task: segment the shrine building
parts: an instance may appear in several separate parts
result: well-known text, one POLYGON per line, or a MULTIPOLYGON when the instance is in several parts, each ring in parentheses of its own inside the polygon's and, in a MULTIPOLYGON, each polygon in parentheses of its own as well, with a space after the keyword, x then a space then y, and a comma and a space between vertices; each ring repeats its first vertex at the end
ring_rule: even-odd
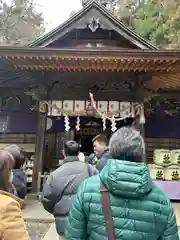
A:
MULTIPOLYGON (((173 118, 174 112, 177 108, 180 90, 180 51, 171 50, 161 50, 135 33, 121 22, 95 1, 91 1, 88 5, 65 22, 52 31, 39 38, 27 47, 0 47, 0 77, 1 111, 7 122, 12 111, 17 112, 27 111, 27 118, 20 118, 17 122, 19 128, 33 123, 37 131, 31 132, 30 128, 24 132, 16 129, 13 143, 17 143, 19 134, 24 135, 21 144, 31 144, 35 150, 33 191, 36 193, 40 191, 40 187, 44 174, 57 166, 61 156, 62 145, 65 139, 74 139, 81 142, 83 152, 88 154, 93 151, 91 141, 94 136, 104 132, 108 137, 121 126, 135 124, 145 138, 147 147, 147 159, 151 173, 155 181, 171 181, 175 184, 179 184, 180 174, 179 166, 180 152, 180 135, 174 139, 170 137, 156 136, 152 132, 155 125, 152 119, 148 120, 151 115, 162 118, 167 115, 173 118), (13 111, 10 105, 10 100, 13 106, 13 111), (158 115, 161 110, 162 114, 158 115)), ((13 130, 6 128, 8 124, 4 120, 0 138, 1 144, 8 144, 7 137, 12 140, 13 130)), ((159 120, 160 129, 165 120, 159 120)), ((173 127, 173 124, 166 124, 165 126, 173 127)))

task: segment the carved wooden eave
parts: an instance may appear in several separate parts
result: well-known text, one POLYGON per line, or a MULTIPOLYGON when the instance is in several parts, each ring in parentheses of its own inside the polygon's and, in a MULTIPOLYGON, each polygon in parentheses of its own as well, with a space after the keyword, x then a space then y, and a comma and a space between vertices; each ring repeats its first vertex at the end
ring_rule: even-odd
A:
POLYGON ((26 75, 26 69, 28 75, 30 70, 37 70, 42 73, 49 71, 64 72, 121 72, 148 73, 152 76, 145 80, 146 87, 155 91, 159 89, 168 89, 180 87, 180 51, 148 50, 137 50, 101 49, 58 49, 38 48, 34 48, 0 47, 0 56, 1 62, 3 62, 7 65, 11 65, 18 71, 23 71, 23 74, 26 75))
POLYGON ((89 2, 85 8, 84 8, 68 20, 61 25, 56 28, 52 31, 46 34, 42 37, 33 42, 30 46, 31 47, 46 47, 48 46, 62 37, 69 32, 75 29, 79 29, 90 28, 92 32, 94 32, 100 27, 101 29, 112 30, 116 31, 116 32, 138 48, 143 49, 157 49, 154 45, 144 39, 129 28, 126 26, 109 12, 107 9, 102 6, 96 1, 95 2, 94 0, 89 2))
POLYGON ((175 75, 179 72, 180 62, 180 53, 176 51, 170 51, 154 50, 156 51, 148 50, 132 50, 106 49, 69 49, 29 48, 12 48, 0 47, 0 58, 4 59, 4 61, 8 62, 14 65, 15 68, 27 69, 54 70, 61 70, 64 72, 73 72, 80 71, 78 72, 91 71, 120 72, 124 71, 131 72, 157 72, 170 73, 175 75))

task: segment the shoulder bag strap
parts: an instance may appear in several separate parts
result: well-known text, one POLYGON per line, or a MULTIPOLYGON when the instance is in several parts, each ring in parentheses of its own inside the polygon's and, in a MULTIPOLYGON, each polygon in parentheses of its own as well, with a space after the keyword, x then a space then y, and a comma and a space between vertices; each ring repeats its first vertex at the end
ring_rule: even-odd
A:
POLYGON ((108 237, 108 240, 116 240, 114 224, 113 222, 112 211, 110 204, 110 198, 108 190, 104 185, 105 184, 101 183, 101 194, 102 204, 104 212, 104 219, 106 226, 107 233, 108 237))

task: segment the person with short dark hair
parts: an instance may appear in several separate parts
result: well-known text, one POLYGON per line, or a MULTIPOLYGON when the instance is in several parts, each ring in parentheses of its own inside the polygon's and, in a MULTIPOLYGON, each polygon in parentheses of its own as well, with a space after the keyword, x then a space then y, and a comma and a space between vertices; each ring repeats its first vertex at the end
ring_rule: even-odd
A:
POLYGON ((10 145, 4 148, 4 150, 8 151, 11 155, 12 153, 13 158, 14 156, 15 161, 13 169, 20 169, 23 165, 25 162, 25 154, 24 152, 19 146, 15 145, 10 145))
POLYGON ((68 140, 70 141, 66 141, 64 144, 64 148, 63 150, 66 156, 78 156, 78 155, 80 151, 80 146, 77 142, 73 140, 68 140))
POLYGON ((94 149, 94 153, 89 156, 89 158, 88 162, 93 165, 95 165, 99 172, 100 171, 101 171, 106 164, 107 162, 107 160, 110 156, 108 149, 108 142, 106 136, 102 134, 100 134, 98 135, 92 139, 94 149))
POLYGON ((9 193, 11 192, 12 180, 13 177, 12 170, 14 163, 14 159, 12 155, 8 152, 4 150, 1 150, 0 153, 0 239, 9 240, 29 240, 29 238, 22 215, 20 205, 22 204, 22 200, 17 197, 13 194, 9 193))
POLYGON ((75 198, 78 186, 82 183, 84 179, 90 176, 97 174, 96 169, 92 166, 88 164, 81 161, 78 157, 80 150, 79 144, 76 141, 70 140, 64 143, 63 154, 65 158, 63 164, 49 176, 43 188, 42 197, 42 203, 45 209, 50 213, 54 215, 56 224, 56 228, 59 235, 63 234, 65 229, 67 216, 68 216, 72 201, 75 198))
POLYGON ((25 154, 23 150, 16 145, 10 145, 6 147, 5 146, 4 150, 8 151, 13 157, 15 161, 14 164, 13 171, 12 169, 13 175, 13 186, 14 186, 17 193, 17 196, 20 198, 25 199, 25 198, 27 194, 27 179, 25 171, 23 170, 23 166, 25 162, 25 154))
POLYGON ((112 158, 108 160, 106 165, 98 175, 85 180, 79 187, 76 198, 72 205, 69 215, 68 222, 64 238, 66 240, 72 240, 76 239, 83 240, 98 240, 102 239, 117 240, 179 240, 176 218, 173 208, 170 201, 162 190, 152 182, 148 168, 145 162, 145 144, 140 132, 131 127, 122 127, 112 135, 109 144, 109 150, 112 158))

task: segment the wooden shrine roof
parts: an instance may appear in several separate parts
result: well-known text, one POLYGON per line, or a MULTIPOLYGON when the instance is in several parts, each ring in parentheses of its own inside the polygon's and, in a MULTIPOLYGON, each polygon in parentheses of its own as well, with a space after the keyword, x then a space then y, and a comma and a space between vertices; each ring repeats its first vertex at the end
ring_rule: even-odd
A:
POLYGON ((60 25, 56 28, 43 36, 39 38, 32 43, 31 42, 30 47, 38 47, 36 46, 46 47, 51 43, 62 37, 65 34, 73 29, 80 29, 86 27, 89 20, 95 17, 99 19, 100 20, 100 24, 103 29, 113 29, 122 36, 126 39, 128 40, 136 46, 141 49, 157 49, 157 47, 143 38, 134 31, 133 30, 129 28, 118 19, 114 16, 104 7, 95 0, 93 0, 88 2, 87 5, 62 24, 60 25))
POLYGON ((67 49, 37 48, 17 48, 0 47, 0 58, 13 64, 16 68, 35 69, 48 69, 68 71, 69 72, 80 71, 130 71, 139 72, 143 71, 145 72, 149 71, 156 72, 180 72, 180 52, 174 51, 152 50, 130 50, 108 49, 101 49, 97 48, 91 49, 67 49))
POLYGON ((175 88, 180 86, 180 51, 156 50, 137 50, 101 49, 97 48, 93 49, 63 49, 41 48, 28 48, 6 47, 0 47, 0 59, 7 64, 11 65, 16 69, 21 70, 40 70, 44 71, 49 70, 67 72, 149 72, 153 78, 146 80, 145 85, 149 88, 156 91, 161 88, 175 88))

